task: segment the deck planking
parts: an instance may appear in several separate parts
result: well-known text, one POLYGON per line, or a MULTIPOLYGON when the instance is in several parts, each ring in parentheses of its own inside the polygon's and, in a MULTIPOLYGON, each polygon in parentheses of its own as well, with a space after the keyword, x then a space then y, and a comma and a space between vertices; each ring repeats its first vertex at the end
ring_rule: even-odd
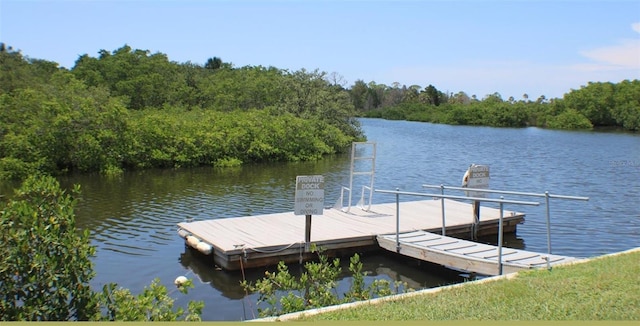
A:
MULTIPOLYGON (((309 258, 304 249, 305 216, 294 215, 292 211, 279 213, 178 223, 178 228, 186 233, 211 246, 215 263, 221 267, 230 270, 263 266, 282 260, 290 262, 309 258)), ((377 246, 377 236, 396 231, 396 203, 373 204, 369 210, 353 207, 348 212, 333 208, 324 209, 323 215, 312 216, 311 242, 328 250, 353 249, 377 246)), ((420 200, 400 203, 400 233, 421 230, 440 232, 442 227, 441 200, 420 200)), ((469 232, 472 222, 472 204, 445 199, 446 229, 448 234, 462 235, 469 232)), ((479 227, 481 233, 496 234, 500 213, 498 209, 482 207, 479 227)), ((504 211, 506 231, 514 231, 516 225, 524 221, 524 214, 515 212, 504 211)))

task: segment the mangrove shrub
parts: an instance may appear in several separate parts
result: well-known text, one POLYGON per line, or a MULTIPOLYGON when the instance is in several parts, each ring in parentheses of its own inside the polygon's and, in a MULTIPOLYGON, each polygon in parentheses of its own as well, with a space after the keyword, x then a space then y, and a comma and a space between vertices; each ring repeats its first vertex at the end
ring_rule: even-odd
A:
MULTIPOLYGON (((0 321, 130 320, 144 321, 198 320, 203 306, 202 302, 190 302, 187 311, 173 306, 174 301, 165 287, 155 280, 137 296, 113 283, 105 285, 103 291, 95 292, 89 284, 94 275, 92 259, 96 249, 90 245, 89 230, 76 230, 74 209, 79 190, 76 185, 70 193, 63 191, 54 177, 33 175, 25 180, 12 199, 0 206, 0 321)), ((193 284, 189 281, 179 288, 184 291, 193 284)))

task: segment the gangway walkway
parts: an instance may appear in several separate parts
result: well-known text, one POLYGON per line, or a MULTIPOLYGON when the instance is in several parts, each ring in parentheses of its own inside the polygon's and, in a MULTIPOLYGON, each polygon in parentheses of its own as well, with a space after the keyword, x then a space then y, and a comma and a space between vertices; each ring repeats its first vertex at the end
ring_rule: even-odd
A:
POLYGON ((497 275, 515 272, 526 269, 543 268, 576 260, 578 258, 555 255, 551 255, 509 248, 502 249, 502 263, 499 259, 499 247, 455 238, 424 231, 413 231, 399 234, 399 246, 396 241, 396 234, 378 235, 377 240, 380 247, 384 249, 414 258, 446 266, 452 268, 485 275, 497 275))
MULTIPOLYGON (((397 190, 375 190, 380 193, 395 194, 396 198, 396 234, 383 234, 376 237, 381 248, 407 256, 435 263, 452 268, 488 275, 500 275, 524 269, 530 269, 545 266, 550 269, 554 265, 568 262, 578 259, 573 257, 560 256, 551 254, 550 247, 548 253, 544 254, 509 248, 503 248, 503 234, 504 204, 538 206, 539 202, 534 202, 511 200, 500 199, 454 196, 442 194, 430 194, 401 191, 397 190), (498 245, 494 246, 445 236, 445 199, 469 200, 499 203, 498 245), (441 198, 442 203, 442 235, 422 230, 400 231, 400 194, 412 196, 441 198)), ((538 194, 471 188, 458 188, 456 189, 538 196, 538 194)), ((588 200, 587 197, 564 196, 557 195, 553 197, 577 200, 588 200)), ((547 198, 547 222, 549 219, 549 209, 548 200, 550 196, 548 192, 543 195, 547 198)), ((445 189, 444 185, 440 185, 441 190, 445 189)))

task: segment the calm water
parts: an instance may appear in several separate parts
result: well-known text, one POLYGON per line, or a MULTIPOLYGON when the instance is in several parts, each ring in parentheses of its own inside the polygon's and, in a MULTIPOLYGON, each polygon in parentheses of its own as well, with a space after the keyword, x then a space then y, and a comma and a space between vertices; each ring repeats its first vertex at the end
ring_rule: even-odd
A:
MULTIPOLYGON (((485 164, 491 167, 491 189, 583 196, 591 197, 588 202, 551 200, 553 254, 587 257, 640 247, 640 134, 551 131, 536 128, 516 129, 437 125, 425 123, 363 119, 362 124, 369 141, 377 142, 377 156, 375 188, 425 192, 422 184, 441 184, 457 186, 470 163, 485 164)), ((241 275, 217 270, 208 262, 192 257, 176 233, 176 223, 192 218, 198 220, 260 214, 293 210, 295 175, 321 174, 325 176, 325 204, 331 205, 338 199, 340 186, 349 185, 349 155, 328 158, 320 162, 250 166, 224 170, 209 168, 173 171, 149 171, 130 173, 114 180, 95 176, 71 176, 61 180, 63 185, 81 184, 82 196, 76 211, 79 227, 91 229, 93 244, 97 247, 95 287, 113 281, 136 292, 157 277, 172 290, 175 277, 185 275, 194 279, 195 287, 186 297, 176 292, 177 303, 183 305, 189 299, 205 301, 204 320, 241 320, 254 318, 256 294, 246 295, 238 285, 241 275)), ((413 288, 428 287, 460 281, 460 276, 423 264, 409 263, 387 256, 364 256, 365 270, 372 272, 370 277, 406 281, 413 288)), ((504 209, 526 212, 526 222, 518 227, 517 236, 506 238, 507 245, 546 253, 547 243, 544 207, 508 206, 504 209)), ((392 195, 374 194, 374 202, 389 202, 395 200, 392 195)), ((264 271, 256 270, 247 273, 246 277, 255 281, 264 271)), ((536 201, 540 199, 512 196, 508 198, 536 201)))

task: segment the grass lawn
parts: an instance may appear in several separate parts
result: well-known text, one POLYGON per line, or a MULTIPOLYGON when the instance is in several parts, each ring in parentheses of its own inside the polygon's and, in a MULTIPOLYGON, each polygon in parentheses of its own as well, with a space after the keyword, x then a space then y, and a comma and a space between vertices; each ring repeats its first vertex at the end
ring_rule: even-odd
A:
POLYGON ((448 288, 436 293, 427 293, 395 300, 361 305, 355 307, 327 312, 298 319, 304 321, 332 320, 375 321, 387 320, 400 321, 433 320, 528 320, 551 321, 580 320, 640 320, 640 249, 617 255, 612 255, 594 259, 588 262, 556 267, 551 270, 536 270, 521 272, 512 278, 448 288))

